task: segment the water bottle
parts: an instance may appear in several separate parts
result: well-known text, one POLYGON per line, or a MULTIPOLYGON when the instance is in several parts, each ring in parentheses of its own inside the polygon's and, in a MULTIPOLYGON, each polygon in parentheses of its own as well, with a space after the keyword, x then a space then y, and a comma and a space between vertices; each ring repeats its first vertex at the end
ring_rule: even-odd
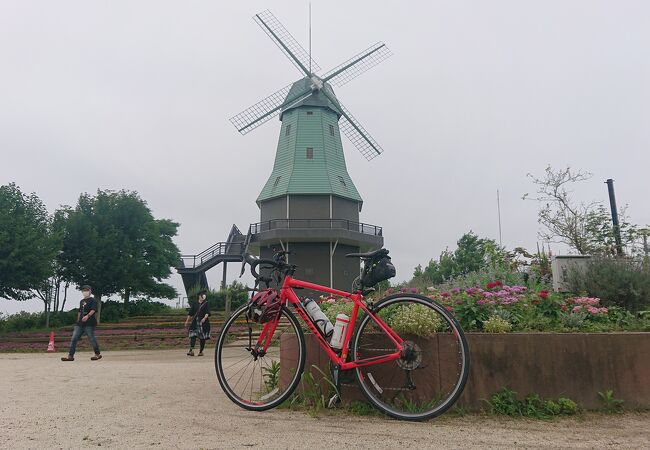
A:
POLYGON ((337 315, 333 334, 330 343, 332 347, 339 350, 342 349, 347 329, 349 322, 349 317, 342 313, 337 315))
POLYGON ((306 311, 311 318, 324 335, 326 339, 330 338, 334 330, 334 328, 332 324, 327 317, 322 311, 317 303, 312 299, 307 298, 303 301, 303 305, 306 311))

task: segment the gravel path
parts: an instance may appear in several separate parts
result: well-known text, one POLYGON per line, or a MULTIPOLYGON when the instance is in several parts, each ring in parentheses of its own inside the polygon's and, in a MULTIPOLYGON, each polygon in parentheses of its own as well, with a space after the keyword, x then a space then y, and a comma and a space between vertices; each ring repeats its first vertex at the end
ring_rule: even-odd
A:
POLYGON ((132 351, 106 352, 102 361, 90 362, 91 353, 78 353, 75 362, 62 363, 59 359, 64 354, 0 354, 0 448, 134 448, 341 448, 507 448, 650 448, 650 413, 617 415, 585 414, 579 417, 548 422, 472 415, 464 417, 444 417, 425 423, 405 423, 381 417, 361 417, 338 413, 326 413, 314 418, 305 413, 277 410, 261 413, 248 412, 233 405, 221 391, 216 380, 211 349, 206 357, 189 358, 180 350, 165 351, 132 351))

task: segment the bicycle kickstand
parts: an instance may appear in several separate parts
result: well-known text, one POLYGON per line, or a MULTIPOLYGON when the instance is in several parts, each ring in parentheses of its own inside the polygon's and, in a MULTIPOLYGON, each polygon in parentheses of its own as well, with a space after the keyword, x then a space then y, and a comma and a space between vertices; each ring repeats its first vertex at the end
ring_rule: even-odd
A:
POLYGON ((341 404, 340 391, 341 393, 340 376, 340 369, 337 364, 336 366, 332 367, 331 371, 333 380, 333 383, 335 387, 336 393, 330 399, 328 403, 328 408, 330 409, 335 408, 341 404))

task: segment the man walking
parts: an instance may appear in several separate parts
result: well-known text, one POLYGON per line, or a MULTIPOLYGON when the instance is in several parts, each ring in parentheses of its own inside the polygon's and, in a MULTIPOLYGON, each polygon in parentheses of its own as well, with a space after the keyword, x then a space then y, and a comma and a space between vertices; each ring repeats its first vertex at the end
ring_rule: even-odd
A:
POLYGON ((70 345, 68 356, 60 359, 63 361, 73 361, 77 343, 83 334, 86 334, 95 354, 90 359, 94 361, 102 358, 99 347, 96 341, 94 334, 97 321, 95 316, 96 312, 96 300, 91 295, 91 286, 85 285, 81 287, 83 298, 80 302, 79 310, 70 345))

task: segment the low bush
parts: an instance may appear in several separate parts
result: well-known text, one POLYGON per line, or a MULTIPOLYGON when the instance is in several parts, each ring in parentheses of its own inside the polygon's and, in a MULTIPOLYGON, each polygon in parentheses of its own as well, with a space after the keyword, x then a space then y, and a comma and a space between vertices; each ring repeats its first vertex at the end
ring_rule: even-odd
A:
POLYGON ((487 321, 485 321, 483 325, 484 331, 491 333, 505 333, 511 331, 512 327, 509 321, 500 317, 495 315, 496 316, 490 316, 487 321))
POLYGON ((398 307, 393 315, 387 321, 388 325, 398 333, 412 334, 423 337, 430 336, 441 330, 443 325, 440 315, 428 307, 420 304, 411 304, 398 307))
MULTIPOLYGON (((233 311, 248 301, 250 297, 250 293, 246 290, 244 285, 236 281, 235 281, 225 290, 207 290, 207 301, 211 311, 225 311, 226 297, 228 293, 231 295, 231 311, 233 311)), ((188 303, 191 305, 198 301, 197 297, 201 289, 197 287, 188 291, 188 303)))
POLYGON ((600 298, 604 306, 617 306, 633 311, 638 311, 650 308, 650 268, 641 261, 628 259, 604 258, 592 258, 584 268, 575 268, 568 273, 568 282, 571 292, 583 292, 592 297, 600 298))
MULTIPOLYGON (((109 301, 102 302, 101 315, 101 322, 111 323, 119 321, 129 317, 140 316, 149 316, 173 311, 171 307, 162 303, 158 302, 143 300, 132 301, 126 304, 122 302, 113 301, 109 301)), ((46 315, 44 312, 30 313, 24 311, 8 316, 0 316, 0 332, 12 332, 32 330, 45 328, 46 324, 46 315)), ((50 313, 50 328, 58 328, 73 325, 77 319, 77 309, 63 312, 54 312, 50 313)))

